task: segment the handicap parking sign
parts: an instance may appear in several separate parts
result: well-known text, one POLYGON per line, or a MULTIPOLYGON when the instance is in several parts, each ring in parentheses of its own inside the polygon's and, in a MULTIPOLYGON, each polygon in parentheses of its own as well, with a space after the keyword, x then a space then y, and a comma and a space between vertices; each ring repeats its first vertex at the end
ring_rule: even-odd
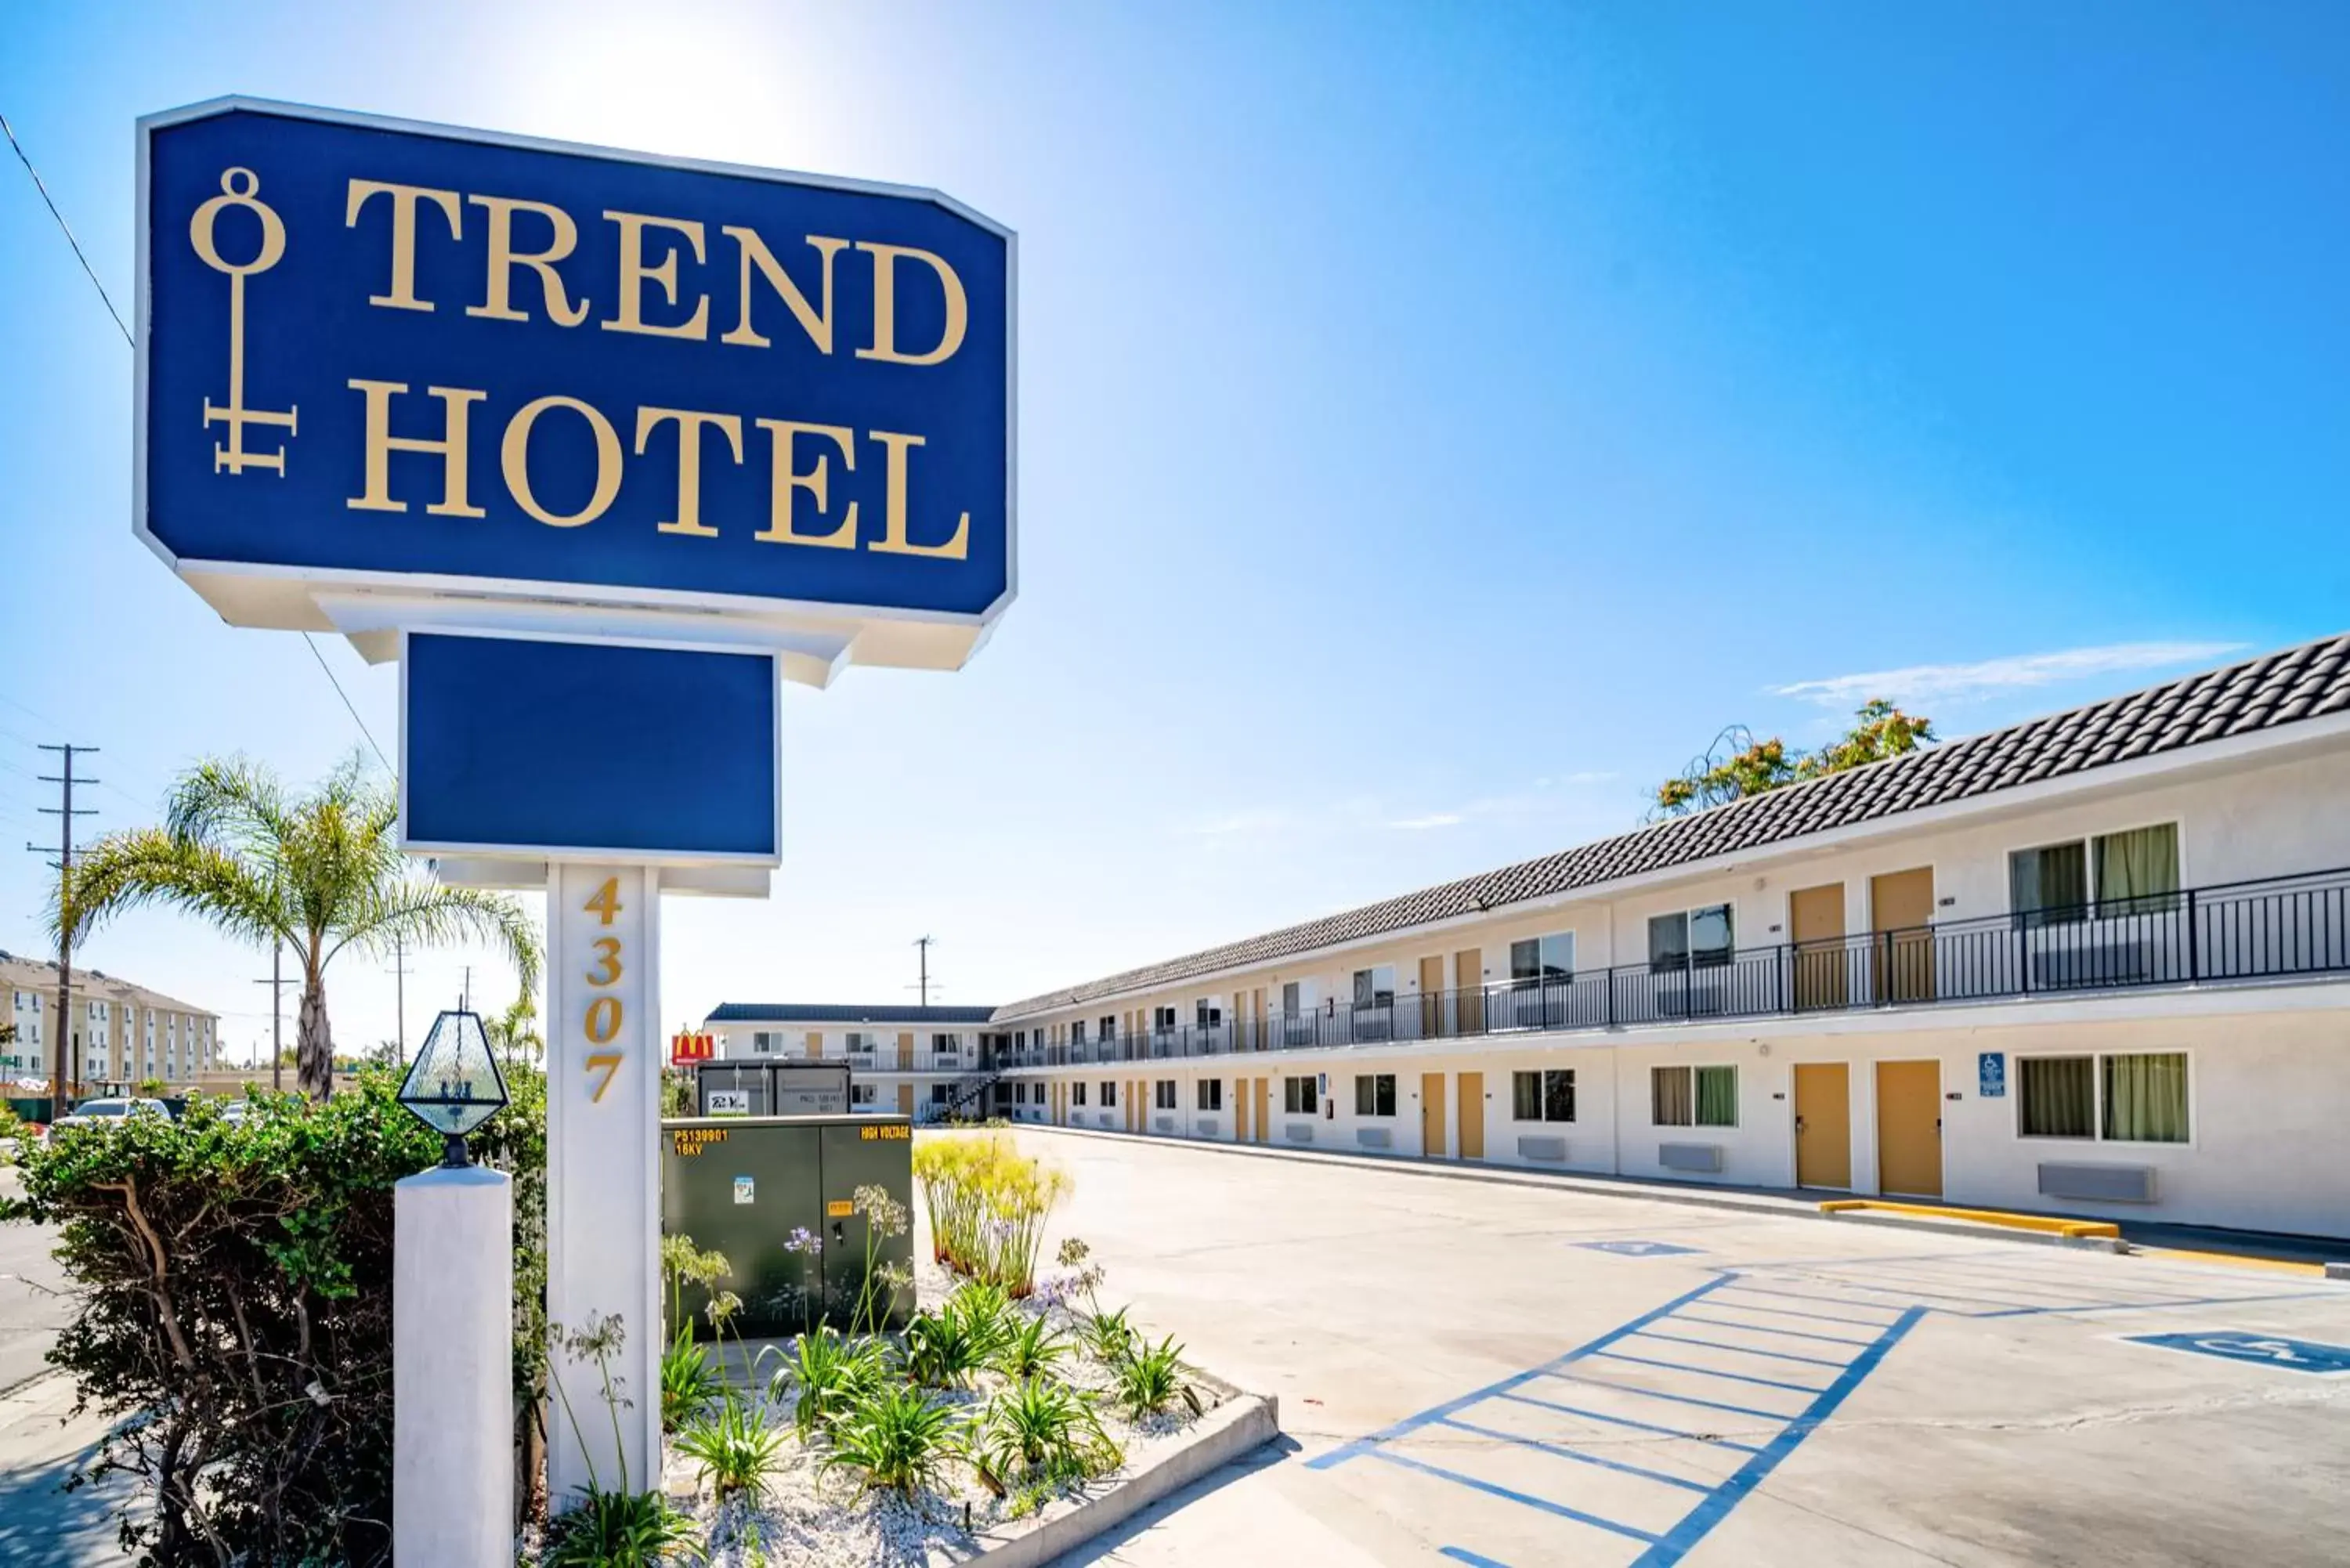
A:
POLYGON ((1653 1257, 1697 1253, 1700 1249, 1661 1241, 1636 1240, 1588 1241, 1575 1243, 1578 1247, 1618 1255, 1635 1257, 1653 1257))
POLYGON ((2339 1345, 2242 1331, 2215 1331, 2124 1336, 2131 1343, 2261 1365, 2309 1375, 2334 1376, 2350 1373, 2350 1345, 2339 1345))

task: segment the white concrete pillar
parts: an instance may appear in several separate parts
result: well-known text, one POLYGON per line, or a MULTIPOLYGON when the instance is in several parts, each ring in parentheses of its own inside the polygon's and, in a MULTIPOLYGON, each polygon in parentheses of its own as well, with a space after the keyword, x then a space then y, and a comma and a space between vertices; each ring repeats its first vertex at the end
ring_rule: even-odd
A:
POLYGON ((565 1511, 593 1476, 606 1489, 648 1490, 660 1484, 659 1127, 662 1048, 659 1004, 659 871, 653 867, 557 863, 550 866, 548 882, 547 1050, 549 1313, 552 1322, 573 1334, 612 1315, 624 1323, 625 1340, 608 1366, 617 1391, 629 1404, 614 1417, 605 1407, 602 1380, 594 1363, 554 1354, 549 1366, 578 1426, 556 1404, 550 1425, 548 1483, 551 1508, 565 1511))
POLYGON ((395 1563, 402 1568, 503 1568, 514 1560, 514 1398, 512 1386, 513 1281, 511 1181, 502 1173, 476 1167, 461 1169, 435 1168, 395 1184, 393 1355, 395 1423, 393 1524, 395 1563))

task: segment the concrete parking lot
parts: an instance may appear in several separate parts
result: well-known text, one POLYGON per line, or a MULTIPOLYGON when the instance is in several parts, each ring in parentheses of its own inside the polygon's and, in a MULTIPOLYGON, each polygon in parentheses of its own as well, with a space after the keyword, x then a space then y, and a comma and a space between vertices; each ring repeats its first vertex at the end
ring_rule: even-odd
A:
POLYGON ((1279 1395, 1287 1449, 1222 1474, 1076 1560, 1121 1564, 2338 1564, 2350 1530, 2350 1286, 2285 1270, 2137 1257, 1434 1177, 1383 1162, 1305 1162, 1134 1138, 1022 1128, 1021 1141, 1071 1170, 1076 1192, 1056 1230, 1086 1237, 1110 1272, 1104 1297, 1188 1343, 1193 1359, 1243 1386, 1279 1395))

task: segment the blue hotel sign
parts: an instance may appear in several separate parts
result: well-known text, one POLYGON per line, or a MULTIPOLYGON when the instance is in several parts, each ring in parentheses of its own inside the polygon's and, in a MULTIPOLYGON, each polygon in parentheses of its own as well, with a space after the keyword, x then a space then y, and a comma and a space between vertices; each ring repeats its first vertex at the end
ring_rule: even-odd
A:
POLYGON ((937 193, 681 162, 243 100, 224 100, 142 121, 139 532, 233 622, 317 626, 308 596, 350 588, 515 597, 855 629, 876 620, 961 623, 963 653, 1014 593, 1014 235, 937 193))

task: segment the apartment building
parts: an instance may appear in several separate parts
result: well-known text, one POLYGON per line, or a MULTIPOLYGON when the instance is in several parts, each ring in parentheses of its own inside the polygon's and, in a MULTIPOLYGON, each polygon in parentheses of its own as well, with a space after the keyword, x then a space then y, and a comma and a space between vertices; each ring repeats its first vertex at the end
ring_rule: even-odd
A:
MULTIPOLYGON (((177 1088, 190 1085, 218 1063, 218 1016, 100 971, 75 969, 71 981, 72 1049, 84 1094, 125 1093, 151 1079, 177 1088)), ((46 1087, 53 1068, 58 972, 57 963, 0 952, 0 988, 5 988, 11 1007, 6 1019, 16 1026, 15 1041, 0 1044, 0 1072, 12 1083, 35 1081, 46 1087)))
POLYGON ((1571 1171, 1881 1195, 2332 1235, 2350 1227, 2350 636, 2336 637, 1654 825, 1582 846, 971 1014, 993 1035, 994 1108, 1018 1119, 1205 1140, 1284 1144, 1571 1171))
POLYGON ((852 1106, 931 1119, 942 1116, 954 1106, 976 1106, 987 1060, 998 1054, 982 1033, 994 1010, 985 1006, 871 1006, 802 1003, 757 1004, 728 1002, 712 1011, 702 1028, 714 1037, 713 1052, 718 1060, 807 1059, 843 1060, 850 1064, 852 1106))

